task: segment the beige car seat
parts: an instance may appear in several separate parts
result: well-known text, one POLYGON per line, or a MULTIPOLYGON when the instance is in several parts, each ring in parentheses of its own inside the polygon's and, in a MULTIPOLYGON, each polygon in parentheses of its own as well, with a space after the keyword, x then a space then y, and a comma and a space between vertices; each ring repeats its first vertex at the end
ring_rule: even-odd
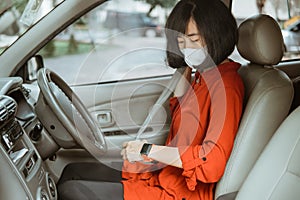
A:
POLYGON ((295 111, 291 113, 287 119, 283 122, 273 137, 264 150, 242 186, 238 194, 236 199, 241 200, 251 200, 255 199, 266 200, 295 200, 300 198, 300 122, 300 106, 295 111))
POLYGON ((283 55, 283 40, 280 28, 274 19, 266 15, 258 15, 244 21, 239 27, 239 39, 237 47, 240 54, 251 63, 241 67, 239 72, 244 82, 245 88, 245 104, 244 111, 231 155, 226 167, 224 175, 217 185, 215 195, 215 199, 222 200, 234 199, 241 186, 264 148, 279 126, 288 114, 293 97, 293 87, 291 81, 285 73, 271 66, 279 63, 283 55))

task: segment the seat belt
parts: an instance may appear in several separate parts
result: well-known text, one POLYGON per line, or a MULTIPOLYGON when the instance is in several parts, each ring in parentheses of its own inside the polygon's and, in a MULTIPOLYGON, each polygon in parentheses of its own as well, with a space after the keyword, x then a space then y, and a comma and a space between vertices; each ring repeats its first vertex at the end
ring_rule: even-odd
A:
POLYGON ((162 93, 156 101, 154 105, 148 114, 142 125, 138 131, 136 136, 136 140, 140 139, 142 134, 143 134, 146 129, 151 121, 152 118, 162 106, 168 99, 171 95, 175 89, 175 88, 181 77, 186 68, 178 68, 173 75, 167 86, 163 91, 162 93))

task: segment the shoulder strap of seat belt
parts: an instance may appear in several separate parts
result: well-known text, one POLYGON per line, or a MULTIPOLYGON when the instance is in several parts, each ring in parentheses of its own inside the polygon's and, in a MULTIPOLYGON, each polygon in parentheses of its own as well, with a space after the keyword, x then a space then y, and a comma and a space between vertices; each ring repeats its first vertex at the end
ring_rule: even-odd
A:
POLYGON ((163 91, 162 93, 156 101, 154 105, 148 114, 142 125, 137 133, 136 138, 136 139, 140 139, 142 134, 143 134, 146 129, 151 121, 152 118, 156 113, 168 99, 171 95, 175 89, 176 86, 182 75, 185 70, 185 68, 178 68, 173 75, 171 79, 166 87, 163 91))

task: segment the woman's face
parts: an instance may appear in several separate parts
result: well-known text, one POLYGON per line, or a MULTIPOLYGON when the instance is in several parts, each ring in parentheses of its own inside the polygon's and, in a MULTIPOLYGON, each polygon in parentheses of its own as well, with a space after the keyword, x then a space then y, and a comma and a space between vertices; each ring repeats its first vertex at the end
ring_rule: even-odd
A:
POLYGON ((191 18, 188 23, 186 29, 185 34, 183 34, 179 35, 177 39, 178 45, 180 49, 191 48, 196 49, 204 46, 204 44, 203 40, 200 35, 199 31, 194 20, 191 18))

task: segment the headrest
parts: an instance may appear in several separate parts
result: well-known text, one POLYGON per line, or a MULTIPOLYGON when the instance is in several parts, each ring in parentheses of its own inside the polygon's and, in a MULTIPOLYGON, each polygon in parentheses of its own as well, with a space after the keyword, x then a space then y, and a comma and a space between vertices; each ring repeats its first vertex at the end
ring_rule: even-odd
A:
POLYGON ((281 60, 283 55, 284 49, 284 45, 281 30, 277 22, 271 17, 267 15, 257 15, 247 19, 240 25, 238 29, 239 33, 239 37, 237 45, 237 48, 241 56, 248 60, 252 63, 263 65, 274 65, 278 64, 281 60))

